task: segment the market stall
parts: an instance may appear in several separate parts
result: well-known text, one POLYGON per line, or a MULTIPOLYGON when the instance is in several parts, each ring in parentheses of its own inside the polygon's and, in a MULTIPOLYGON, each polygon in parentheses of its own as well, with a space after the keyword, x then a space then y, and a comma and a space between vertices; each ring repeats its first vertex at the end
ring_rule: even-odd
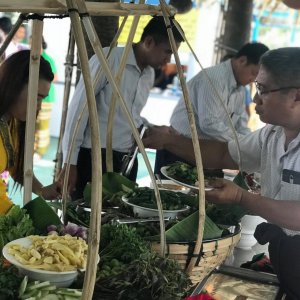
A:
MULTIPOLYGON (((5 211, 0 218, 3 224, 1 230, 3 255, 12 265, 7 266, 5 260, 0 267, 4 277, 3 291, 10 297, 26 299, 181 299, 191 294, 195 284, 199 283, 230 255, 240 236, 239 221, 246 212, 233 206, 221 207, 215 205, 205 206, 205 191, 210 188, 207 184, 208 178, 204 178, 200 149, 193 112, 171 28, 170 21, 176 13, 161 0, 160 7, 142 4, 98 3, 66 0, 68 1, 0 1, 1 11, 18 11, 28 14, 34 13, 33 36, 33 48, 31 58, 31 68, 33 75, 29 84, 30 90, 28 107, 35 108, 37 87, 34 82, 37 78, 38 50, 42 35, 43 13, 66 14, 70 17, 75 40, 77 45, 87 92, 87 106, 91 123, 92 141, 92 184, 85 187, 84 199, 68 202, 67 181, 65 181, 62 201, 47 202, 41 197, 31 201, 32 169, 34 118, 35 109, 29 109, 27 117, 27 145, 25 155, 25 192, 23 209, 15 205, 5 211), (191 127, 192 137, 196 161, 196 168, 179 162, 165 167, 164 172, 171 182, 158 182, 153 173, 138 131, 135 127, 119 88, 119 79, 122 74, 126 54, 122 62, 118 74, 112 74, 90 19, 90 15, 135 15, 128 42, 130 46, 138 23, 139 16, 144 14, 163 15, 168 31, 191 127), (154 189, 139 187, 121 175, 111 172, 102 175, 101 166, 100 145, 96 103, 83 36, 82 24, 86 30, 95 52, 114 91, 113 104, 117 101, 126 115, 137 145, 145 160, 154 189), (5 286, 8 280, 14 283, 8 292, 5 286)), ((235 181, 247 189, 242 177, 238 176, 235 181)), ((108 160, 108 165, 113 163, 108 160)))

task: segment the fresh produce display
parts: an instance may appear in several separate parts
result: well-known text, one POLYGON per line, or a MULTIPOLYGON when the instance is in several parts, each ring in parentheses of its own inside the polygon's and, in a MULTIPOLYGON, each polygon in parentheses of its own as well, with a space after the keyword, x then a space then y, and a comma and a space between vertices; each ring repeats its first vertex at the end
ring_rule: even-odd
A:
MULTIPOLYGON (((122 299, 127 300, 134 299, 182 299, 187 296, 191 287, 191 281, 178 262, 167 257, 162 258, 153 250, 153 246, 160 242, 160 225, 157 217, 145 218, 137 218, 130 206, 122 201, 122 197, 126 197, 130 202, 140 206, 156 209, 156 202, 153 189, 147 188, 138 188, 136 184, 116 173, 104 174, 103 187, 103 210, 101 214, 101 237, 99 253, 100 259, 97 270, 93 299, 122 299)), ((35 233, 42 235, 33 237, 31 245, 24 247, 20 245, 7 246, 4 252, 9 248, 11 254, 23 265, 30 268, 61 272, 69 270, 76 271, 76 279, 69 288, 58 288, 49 282, 55 282, 45 277, 44 281, 36 281, 28 282, 27 276, 20 286, 23 277, 19 277, 15 267, 0 267, 0 299, 60 300, 77 299, 81 298, 87 254, 87 246, 86 242, 90 219, 90 213, 87 208, 90 204, 90 184, 85 191, 84 198, 67 203, 67 225, 63 225, 60 219, 53 208, 61 209, 62 205, 60 201, 47 202, 39 197, 26 205, 27 211, 17 206, 13 206, 4 216, 0 216, 0 245, 24 236, 28 237, 35 233)), ((198 200, 197 195, 189 194, 167 190, 160 190, 164 210, 179 210, 189 205, 190 210, 179 215, 174 220, 165 219, 166 241, 172 243, 192 243, 197 239, 198 231, 198 200)), ((204 231, 204 239, 215 239, 227 234, 224 230, 216 225, 220 220, 222 215, 222 208, 207 206, 207 214, 204 231)), ((226 209, 226 219, 231 217, 230 211, 226 209)), ((188 180, 194 181, 195 177, 188 176, 188 180)), ((186 169, 180 162, 180 170, 186 169)))
POLYGON ((30 217, 27 213, 26 210, 17 205, 13 205, 5 215, 0 215, 0 250, 1 252, 5 244, 16 239, 20 238, 25 237, 34 233, 33 223, 30 217))
MULTIPOLYGON (((160 194, 162 203, 163 210, 179 210, 187 206, 187 205, 196 206, 198 201, 197 202, 197 197, 184 194, 179 192, 175 192, 166 190, 160 190, 160 194)), ((135 204, 144 207, 155 209, 157 209, 157 206, 155 197, 154 190, 147 187, 137 188, 130 192, 125 195, 129 203, 135 204)))
POLYGON ((54 285, 52 285, 49 281, 39 282, 41 281, 28 282, 27 276, 26 278, 25 276, 19 290, 19 299, 24 300, 28 299, 33 300, 62 300, 81 299, 82 294, 81 290, 77 289, 62 288, 58 288, 54 285))

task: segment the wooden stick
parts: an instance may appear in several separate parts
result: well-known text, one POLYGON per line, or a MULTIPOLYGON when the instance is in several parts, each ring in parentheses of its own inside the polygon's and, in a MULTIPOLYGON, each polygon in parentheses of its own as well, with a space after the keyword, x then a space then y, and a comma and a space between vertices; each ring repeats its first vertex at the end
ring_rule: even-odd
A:
MULTIPOLYGON (((74 0, 67 0, 68 8, 73 10, 69 10, 70 17, 75 39, 77 44, 82 71, 83 78, 85 83, 90 120, 91 132, 92 154, 92 166, 91 211, 91 215, 89 235, 89 241, 87 265, 87 269, 85 275, 83 288, 82 299, 88 300, 92 299, 96 277, 98 252, 99 248, 101 224, 101 214, 99 213, 102 209, 102 185, 97 182, 102 182, 102 170, 100 136, 98 118, 97 113, 96 102, 89 68, 87 52, 85 45, 84 36, 79 17, 79 13, 74 10, 74 9, 78 9, 74 0)), ((80 5, 80 0, 76 3, 80 5)))
MULTIPOLYGON (((107 62, 100 42, 94 42, 97 37, 95 30, 92 25, 92 22, 87 17, 83 17, 82 21, 84 25, 90 40, 93 47, 95 46, 94 50, 98 58, 108 80, 112 86, 113 92, 117 94, 120 104, 132 130, 135 139, 139 149, 143 157, 151 179, 154 184, 154 190, 157 201, 158 208, 159 212, 159 216, 163 221, 162 211, 162 207, 160 195, 152 169, 152 168, 146 153, 142 142, 139 136, 139 133, 135 126, 130 113, 118 87, 111 72, 110 68, 107 62)), ((164 255, 165 251, 164 222, 161 222, 161 255, 164 255)))
POLYGON ((28 203, 32 198, 33 167, 33 159, 35 134, 35 129, 37 106, 37 99, 39 80, 39 71, 41 51, 42 38, 43 26, 43 22, 38 20, 33 20, 32 37, 32 43, 30 57, 29 79, 28 90, 27 106, 26 119, 25 145, 24 164, 24 187, 23 204, 28 203))
POLYGON ((65 129, 66 120, 68 108, 72 78, 73 71, 75 43, 75 40, 72 31, 72 29, 70 29, 69 37, 69 41, 68 52, 66 58, 65 73, 65 77, 64 92, 62 110, 62 114, 60 130, 58 145, 56 156, 55 172, 54 176, 54 180, 56 180, 62 167, 62 139, 65 129))
MULTIPOLYGON (((143 15, 161 15, 160 7, 155 5, 139 4, 128 4, 124 3, 86 2, 87 10, 91 16, 114 16, 143 15)), ((68 13, 68 8, 65 0, 1 0, 0 5, 0 12, 15 12, 17 11, 23 13, 52 14, 64 14, 68 13)), ((172 8, 173 13, 175 13, 175 9, 172 8)))
MULTIPOLYGON (((107 128, 106 147, 106 167, 108 172, 113 172, 113 148, 112 144, 113 128, 113 124, 114 120, 117 96, 114 92, 110 103, 107 128)), ((118 72, 115 78, 115 81, 118 86, 120 85, 120 81, 127 62, 128 57, 130 49, 132 49, 132 43, 140 17, 141 16, 135 16, 133 20, 127 41, 126 46, 122 55, 122 56, 118 72)))
MULTIPOLYGON (((189 95, 181 66, 180 61, 178 54, 175 40, 171 28, 171 24, 169 18, 170 14, 167 10, 166 5, 164 0, 160 0, 161 7, 167 28, 172 50, 175 58, 178 73, 183 92, 183 96, 185 103, 190 126, 192 139, 193 143, 196 162, 198 176, 199 194, 199 214, 198 233, 194 253, 199 253, 202 244, 203 234, 205 219, 205 201, 204 182, 204 178, 202 161, 200 148, 196 126, 195 119, 191 102, 189 98, 189 95)), ((193 257, 189 263, 187 267, 187 273, 190 274, 195 264, 197 257, 193 257)))

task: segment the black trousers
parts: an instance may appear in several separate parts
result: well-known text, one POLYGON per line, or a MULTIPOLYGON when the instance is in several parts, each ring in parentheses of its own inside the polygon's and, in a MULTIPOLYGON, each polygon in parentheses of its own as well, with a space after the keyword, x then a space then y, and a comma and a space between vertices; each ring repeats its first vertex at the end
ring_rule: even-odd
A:
POLYGON ((269 242, 269 246, 268 247, 270 259, 279 280, 281 288, 287 295, 286 300, 300 300, 300 235, 290 236, 286 235, 281 228, 275 225, 264 222, 258 225, 254 234, 255 237, 259 243, 263 245, 269 242))
MULTIPOLYGON (((81 147, 79 152, 77 164, 77 176, 76 191, 72 195, 72 200, 81 199, 83 196, 83 192, 85 187, 88 182, 91 182, 91 172, 92 168, 91 159, 91 149, 87 148, 83 148, 81 147)), ((126 153, 115 151, 113 151, 113 170, 117 173, 121 172, 122 163, 123 161, 123 157, 128 154, 126 153)), ((138 160, 136 159, 130 174, 127 176, 129 180, 136 181, 138 166, 138 160)), ((106 149, 102 147, 101 151, 102 161, 102 172, 106 174, 106 149)))

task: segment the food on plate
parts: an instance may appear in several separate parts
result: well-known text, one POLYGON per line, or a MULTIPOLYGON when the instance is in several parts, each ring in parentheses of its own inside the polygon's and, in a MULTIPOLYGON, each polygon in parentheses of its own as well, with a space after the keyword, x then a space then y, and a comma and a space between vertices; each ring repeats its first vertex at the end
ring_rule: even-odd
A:
POLYGON ((168 176, 173 177, 173 178, 183 182, 191 185, 195 185, 195 183, 198 179, 198 176, 196 167, 194 167, 185 163, 178 161, 168 166, 167 171, 168 176))
POLYGON ((60 236, 54 235, 50 235, 46 236, 31 236, 27 237, 33 242, 29 247, 25 247, 17 243, 16 244, 12 243, 7 252, 14 257, 18 262, 33 269, 41 269, 43 270, 60 272, 73 271, 78 269, 83 269, 86 267, 87 255, 87 250, 88 246, 84 240, 80 238, 73 237, 69 235, 60 236))
MULTIPOLYGON (((187 205, 190 206, 196 205, 197 201, 196 197, 177 192, 166 190, 160 190, 160 194, 162 203, 163 210, 180 210, 186 207, 187 205)), ((153 189, 147 187, 135 188, 132 192, 127 193, 125 197, 128 199, 128 202, 139 206, 153 209, 157 209, 155 194, 153 189)))

